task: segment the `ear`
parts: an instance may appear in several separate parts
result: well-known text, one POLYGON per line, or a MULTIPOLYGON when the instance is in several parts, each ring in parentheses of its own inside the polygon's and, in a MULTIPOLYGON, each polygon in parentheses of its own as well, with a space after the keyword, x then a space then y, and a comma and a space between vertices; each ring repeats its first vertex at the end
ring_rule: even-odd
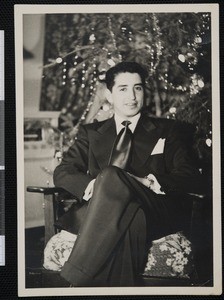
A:
POLYGON ((111 105, 113 103, 112 96, 112 94, 110 90, 108 89, 106 89, 105 94, 107 100, 111 105))

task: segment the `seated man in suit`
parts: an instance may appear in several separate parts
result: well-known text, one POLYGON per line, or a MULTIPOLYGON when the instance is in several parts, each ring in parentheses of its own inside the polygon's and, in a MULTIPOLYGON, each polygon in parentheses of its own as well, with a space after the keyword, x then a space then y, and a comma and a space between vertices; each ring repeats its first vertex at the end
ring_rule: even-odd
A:
POLYGON ((177 122, 165 119, 152 118, 142 112, 144 105, 144 91, 147 72, 138 64, 134 62, 121 62, 106 72, 107 98, 114 108, 114 117, 105 121, 81 126, 77 138, 64 157, 61 163, 54 172, 54 181, 56 186, 61 187, 82 201, 88 201, 88 207, 74 247, 68 260, 61 271, 61 275, 74 286, 134 286, 141 285, 140 276, 145 267, 147 250, 152 240, 184 229, 188 217, 185 207, 184 194, 189 192, 196 193, 201 191, 201 179, 198 171, 179 132, 177 122))

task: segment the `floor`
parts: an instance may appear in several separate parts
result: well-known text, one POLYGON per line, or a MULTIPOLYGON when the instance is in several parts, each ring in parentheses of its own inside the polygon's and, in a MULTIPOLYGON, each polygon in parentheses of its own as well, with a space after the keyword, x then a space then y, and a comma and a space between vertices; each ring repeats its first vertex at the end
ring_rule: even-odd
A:
POLYGON ((25 243, 26 263, 26 268, 36 268, 41 267, 42 257, 43 259, 44 241, 44 227, 35 227, 37 228, 26 229, 25 234, 25 243))
POLYGON ((45 271, 42 267, 44 250, 44 227, 36 227, 38 228, 26 229, 25 235, 25 239, 26 243, 25 242, 26 272, 26 288, 62 287, 68 287, 69 283, 63 280, 58 272, 45 271))
POLYGON ((26 274, 26 288, 40 288, 42 284, 41 264, 42 262, 43 257, 44 241, 44 227, 36 227, 38 228, 26 229, 25 234, 25 252, 26 274))

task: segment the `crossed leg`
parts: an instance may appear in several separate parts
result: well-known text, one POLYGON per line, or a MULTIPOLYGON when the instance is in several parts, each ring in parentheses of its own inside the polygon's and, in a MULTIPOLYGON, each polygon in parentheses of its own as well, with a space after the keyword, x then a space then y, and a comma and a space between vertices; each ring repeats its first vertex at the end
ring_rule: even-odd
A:
POLYGON ((156 194, 151 191, 126 173, 125 171, 113 166, 104 169, 97 177, 95 182, 93 195, 86 212, 85 220, 80 229, 77 240, 68 261, 65 264, 60 275, 75 286, 133 286, 139 284, 138 275, 144 268, 146 249, 147 249, 148 237, 159 237, 176 230, 175 218, 177 205, 165 196, 156 194))

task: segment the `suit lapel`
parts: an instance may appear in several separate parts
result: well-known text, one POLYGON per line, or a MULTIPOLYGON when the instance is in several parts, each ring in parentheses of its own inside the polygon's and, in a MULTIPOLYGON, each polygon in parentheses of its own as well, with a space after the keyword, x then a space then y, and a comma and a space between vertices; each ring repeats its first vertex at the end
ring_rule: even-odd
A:
POLYGON ((149 157, 151 155, 152 151, 161 135, 161 129, 160 129, 154 124, 153 119, 143 115, 140 119, 135 130, 133 144, 133 160, 135 160, 135 156, 139 162, 143 165, 149 157))
MULTIPOLYGON (((133 144, 133 163, 137 162, 143 165, 150 156, 152 151, 156 144, 158 140, 162 135, 161 129, 154 124, 153 119, 143 115, 139 120, 134 133, 133 144)), ((114 118, 111 118, 105 122, 102 126, 95 131, 90 132, 90 142, 92 147, 92 151, 101 169, 108 165, 109 160, 111 152, 116 136, 116 128, 114 118)))
POLYGON ((114 118, 112 118, 107 121, 96 131, 91 133, 92 150, 95 157, 101 169, 108 165, 109 159, 111 152, 112 147, 116 137, 116 128, 114 118))

